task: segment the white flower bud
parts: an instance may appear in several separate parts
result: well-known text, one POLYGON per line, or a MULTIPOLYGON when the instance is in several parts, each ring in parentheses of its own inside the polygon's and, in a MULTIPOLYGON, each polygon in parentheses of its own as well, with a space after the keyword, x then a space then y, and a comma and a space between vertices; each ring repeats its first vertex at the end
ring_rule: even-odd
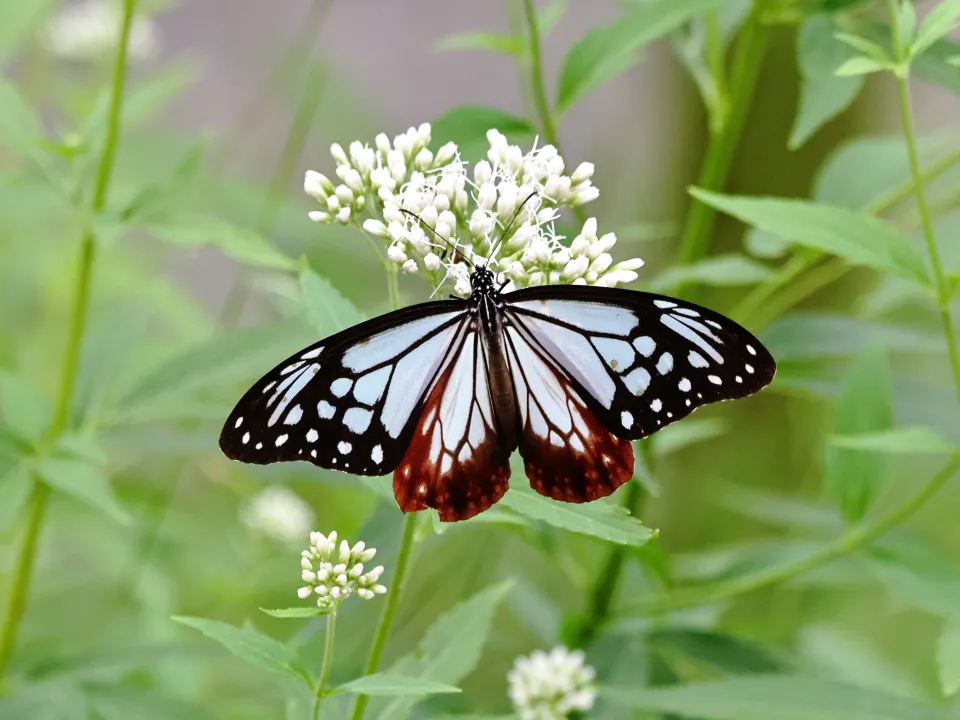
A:
POLYGON ((382 221, 371 218, 364 221, 362 226, 364 230, 373 235, 384 238, 388 238, 388 228, 382 221))
POLYGON ((375 595, 371 590, 364 588, 360 588, 356 591, 360 597, 364 599, 372 599, 375 595))
POLYGON ((301 561, 301 565, 302 569, 307 570, 312 570, 313 568, 312 564, 309 557, 302 557, 301 561))
POLYGON ((401 265, 407 261, 407 256, 398 244, 393 244, 388 248, 387 253, 389 260, 397 264, 401 265))
POLYGON ((433 200, 433 204, 441 213, 449 210, 451 203, 448 195, 438 192, 433 200))
POLYGON ((518 201, 518 189, 515 183, 509 182, 501 182, 498 187, 499 197, 497 203, 497 211, 501 218, 508 219, 515 212, 518 201))
POLYGON ((338 196, 335 194, 327 197, 327 206, 331 213, 335 213, 341 208, 341 204, 338 196))
POLYGON ((478 209, 485 210, 491 210, 497 200, 497 188, 492 182, 488 182, 480 186, 478 193, 477 200, 478 209))
POLYGON ((585 279, 581 277, 574 280, 571 284, 576 285, 586 285, 587 283, 585 279))
POLYGON ((343 175, 342 178, 345 184, 352 190, 358 193, 362 193, 364 190, 364 186, 362 178, 359 172, 351 168, 346 171, 343 175))
POLYGON ((572 204, 576 206, 585 204, 594 200, 599 196, 599 189, 591 185, 590 186, 582 187, 575 192, 572 204))
POLYGON ((358 558, 359 561, 365 563, 370 561, 375 556, 377 551, 373 548, 368 548, 361 553, 358 558))
POLYGON ((592 177, 595 170, 594 164, 589 162, 582 162, 575 170, 571 177, 573 184, 578 184, 592 177))
POLYGON ((420 125, 417 129, 417 133, 421 142, 428 145, 432 138, 431 133, 431 123, 425 122, 420 125))
POLYGON ((386 587, 382 585, 378 584, 379 585, 375 585, 370 589, 376 594, 382 594, 386 593, 386 587))
POLYGON ((341 573, 336 576, 335 580, 336 584, 342 587, 346 585, 348 580, 346 573, 341 573))
POLYGON ((301 577, 304 582, 311 583, 315 583, 317 580, 317 574, 309 570, 305 569, 301 572, 301 577))
POLYGON ((569 177, 565 176, 550 176, 545 183, 543 192, 545 196, 553 199, 559 202, 566 200, 570 194, 571 188, 571 182, 569 177))
POLYGON ((489 182, 492 177, 492 169, 489 162, 485 160, 482 160, 474 166, 474 182, 479 186, 489 182))
POLYGON ((321 211, 312 211, 308 213, 309 219, 314 222, 320 222, 325 223, 330 221, 331 217, 329 214, 321 211))
POLYGON ((591 217, 586 220, 583 226, 582 233, 581 231, 582 236, 586 238, 592 242, 597 238, 597 221, 595 217, 591 217))
POLYGON ((552 157, 547 164, 548 172, 551 175, 560 175, 564 172, 565 164, 563 158, 557 154, 556 156, 552 157))
POLYGON ((612 256, 608 253, 603 253, 590 263, 590 271, 598 273, 603 273, 612 265, 613 261, 612 256))
POLYGON ((400 211, 399 206, 392 202, 384 203, 383 216, 388 223, 402 223, 404 220, 404 215, 400 211))
POLYGON ((331 155, 338 165, 349 165, 349 160, 341 145, 337 143, 332 143, 330 150, 331 155))
POLYGON ((577 257, 587 252, 591 246, 591 241, 582 235, 579 235, 575 237, 570 246, 570 252, 573 257, 577 257))
POLYGON ((301 599, 305 599, 310 596, 313 591, 311 587, 307 586, 308 587, 302 587, 298 589, 297 594, 301 599))
POLYGON ((414 160, 414 165, 418 168, 424 170, 431 169, 433 162, 433 153, 425 148, 418 152, 414 160))
POLYGON ((516 280, 520 280, 524 278, 526 274, 524 266, 521 262, 513 260, 504 273, 511 278, 516 280))
POLYGON ((375 145, 379 152, 385 155, 391 150, 390 142, 388 136, 384 133, 378 133, 375 138, 375 145))
POLYGON ((432 271, 438 270, 441 266, 441 260, 434 252, 428 252, 424 258, 424 265, 427 270, 432 271))
POLYGON ((329 589, 329 596, 335 600, 340 598, 342 591, 339 586, 335 586, 329 589))
POLYGON ((354 199, 354 195, 351 189, 345 185, 341 185, 336 187, 336 194, 340 201, 344 205, 352 205, 354 199))
POLYGON ((337 220, 342 223, 346 223, 349 222, 351 215, 351 207, 343 207, 337 214, 337 220))
POLYGON ((469 295, 471 291, 469 280, 465 278, 460 278, 455 282, 454 293, 464 297, 469 295))
POLYGON ((436 208, 433 204, 427 204, 420 213, 420 218, 427 226, 432 228, 436 226, 439 214, 436 208))
POLYGON ((309 169, 305 174, 304 185, 304 189, 305 193, 319 199, 323 199, 329 193, 332 188, 332 183, 323 174, 309 169))
POLYGON ((457 154, 458 148, 455 142, 448 142, 439 149, 434 160, 434 166, 440 166, 449 163, 457 154))
POLYGON ((570 260, 564 268, 561 274, 561 278, 568 282, 575 278, 582 276, 586 271, 590 262, 585 256, 579 256, 570 260))
POLYGON ((468 195, 465 189, 461 188, 457 190, 454 200, 454 205, 459 212, 464 213, 466 210, 468 202, 468 195))
POLYGON ((402 268, 403 272, 409 274, 414 274, 418 271, 418 267, 416 263, 413 259, 409 259, 403 263, 402 268))

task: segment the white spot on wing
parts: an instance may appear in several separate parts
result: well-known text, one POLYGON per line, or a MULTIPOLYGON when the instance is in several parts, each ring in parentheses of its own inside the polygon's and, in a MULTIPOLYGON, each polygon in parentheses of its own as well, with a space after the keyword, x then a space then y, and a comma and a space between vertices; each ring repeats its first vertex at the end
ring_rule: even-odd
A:
POLYGON ((608 366, 615 370, 623 371, 632 365, 635 355, 634 351, 630 344, 626 341, 609 338, 598 337, 593 339, 593 344, 606 362, 608 366))
POLYGON ((700 317, 700 313, 698 311, 688 308, 679 307, 673 312, 690 317, 700 317))
POLYGON ((298 423, 302 417, 303 413, 301 406, 299 404, 292 407, 284 419, 283 424, 288 425, 294 425, 298 423))
POLYGON ((323 419, 329 419, 333 417, 335 413, 335 407, 333 406, 325 400, 318 403, 317 409, 319 417, 323 419))
POLYGON ((620 307, 588 302, 567 300, 552 300, 540 301, 532 301, 516 302, 514 306, 552 317, 584 330, 621 334, 629 332, 639 323, 636 315, 620 307))
POLYGON ((383 452, 382 447, 378 444, 372 449, 371 456, 371 460, 378 465, 383 462, 383 452))
POLYGON ((651 378, 649 372, 643 368, 637 368, 624 377, 624 383, 629 391, 635 395, 641 395, 648 388, 651 378))
POLYGON ((318 432, 314 429, 311 428, 306 434, 306 438, 308 442, 313 443, 317 441, 319 437, 318 432))
POLYGON ((338 378, 331 383, 330 390, 335 397, 341 398, 346 395, 349 391, 353 384, 353 380, 346 378, 338 378))
POLYGON ((702 350, 708 354, 715 362, 722 364, 723 358, 712 345, 693 329, 670 315, 662 315, 660 319, 663 324, 676 333, 697 345, 702 350))
POLYGON ((656 368, 661 375, 665 375, 673 369, 673 356, 668 352, 664 352, 659 359, 656 368))
POLYGON ((654 303, 658 308, 664 309, 668 309, 677 307, 676 303, 663 300, 655 300, 654 303))
POLYGON ((243 421, 243 417, 241 416, 239 417, 238 417, 235 423, 235 429, 240 427, 243 421))
POLYGON ((344 455, 348 453, 353 449, 351 443, 344 441, 340 441, 337 447, 339 452, 344 455))
POLYGON ((317 357, 322 353, 323 347, 321 346, 305 353, 301 355, 301 359, 306 360, 313 359, 317 357))
POLYGON ((755 372, 754 368, 750 365, 749 364, 745 364, 745 369, 746 369, 748 373, 752 374, 755 372))
POLYGON ((633 424, 633 417, 631 413, 627 411, 623 411, 621 414, 621 420, 622 424, 626 429, 630 429, 633 424))
POLYGON ((691 366, 695 368, 704 368, 709 366, 709 362, 699 353, 697 351, 691 350, 688 355, 688 360, 691 366))
POLYGON ((371 406, 375 405, 381 398, 385 389, 388 378, 389 379, 391 368, 387 366, 367 374, 358 379, 355 384, 353 392, 355 398, 360 402, 366 405, 371 406))
POLYGON ((282 375, 287 375, 292 372, 298 369, 305 364, 303 361, 297 361, 283 368, 280 373, 282 375))
POLYGON ((370 424, 372 417, 372 411, 362 408, 356 407, 352 407, 345 412, 343 420, 345 426, 355 434, 360 434, 366 431, 370 424))
POLYGON ((549 440, 552 445, 559 447, 563 447, 564 444, 563 439, 559 434, 554 431, 550 432, 549 440))
POLYGON ((370 337, 365 343, 352 346, 343 354, 342 363, 345 368, 355 372, 364 371, 393 359, 420 340, 428 336, 439 327, 460 313, 459 311, 454 313, 445 313, 412 321, 370 337))
POLYGON ((662 409, 662 401, 659 399, 654 399, 651 404, 651 409, 655 412, 660 412, 662 409))
POLYGON ((645 357, 650 357, 654 352, 656 348, 656 343, 650 336, 641 336, 634 340, 633 343, 634 347, 645 357))
POLYGON ((745 347, 749 354, 754 356, 757 354, 756 351, 751 345, 747 344, 745 347))
POLYGON ((689 392, 691 389, 691 382, 686 378, 682 378, 678 384, 679 389, 684 392, 689 392))
POLYGON ((258 450, 262 449, 263 445, 261 442, 258 442, 255 447, 258 450))
POLYGON ((716 385, 720 385, 722 384, 722 380, 719 376, 715 375, 708 375, 708 380, 712 383, 716 385))
POLYGON ((242 438, 242 442, 243 444, 247 444, 249 442, 250 438, 250 434, 249 432, 245 432, 242 438))
POLYGON ((286 442, 288 438, 288 434, 282 434, 276 438, 275 445, 278 447, 282 446, 286 442))

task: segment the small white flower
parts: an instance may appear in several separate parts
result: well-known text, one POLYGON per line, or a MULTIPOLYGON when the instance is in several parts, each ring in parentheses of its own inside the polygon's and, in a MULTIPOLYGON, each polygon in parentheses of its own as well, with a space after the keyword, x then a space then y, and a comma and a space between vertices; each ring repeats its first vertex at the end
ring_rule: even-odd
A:
POLYGON ((251 529, 265 536, 290 544, 296 543, 308 532, 314 521, 314 511, 297 494, 282 486, 268 486, 241 506, 239 514, 242 522, 251 529))
POLYGON ((364 564, 375 556, 376 550, 365 546, 364 542, 358 542, 351 548, 347 540, 341 540, 338 547, 336 531, 327 536, 317 532, 310 532, 310 548, 301 553, 302 578, 306 585, 298 589, 297 594, 302 600, 316 594, 318 607, 330 608, 349 597, 355 592, 360 598, 367 599, 386 592, 386 587, 377 583, 384 569, 382 565, 368 572, 364 572, 364 564))
POLYGON ((522 720, 564 720, 573 711, 587 711, 592 707, 596 696, 594 681, 595 673, 592 667, 584 665, 584 654, 579 651, 570 651, 559 645, 548 654, 538 650, 526 657, 519 657, 507 675, 509 696, 522 720))
MULTIPOLYGON (((43 36, 43 40, 53 54, 66 59, 84 61, 96 59, 113 52, 120 37, 123 13, 120 0, 86 0, 75 4, 67 4, 47 22, 43 36)), ((145 16, 138 15, 133 18, 128 47, 128 56, 134 60, 143 60, 156 55, 159 47, 159 39, 154 23, 145 16)))

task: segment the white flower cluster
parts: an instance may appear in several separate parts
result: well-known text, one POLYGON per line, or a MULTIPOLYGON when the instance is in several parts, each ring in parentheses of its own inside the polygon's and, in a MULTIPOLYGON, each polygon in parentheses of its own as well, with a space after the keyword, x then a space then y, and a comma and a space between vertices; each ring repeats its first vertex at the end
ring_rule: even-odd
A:
POLYGON ((337 549, 337 532, 332 532, 327 536, 317 532, 310 532, 310 548, 301 553, 302 580, 308 584, 298 590, 299 598, 305 599, 316 593, 318 607, 331 608, 354 593, 367 600, 386 592, 386 587, 376 583, 384 570, 382 565, 364 574, 364 563, 368 562, 377 554, 374 548, 366 548, 363 542, 358 542, 351 548, 347 540, 342 540, 337 549))
POLYGON ((307 171, 304 190, 327 207, 309 215, 319 222, 359 222, 358 214, 365 209, 370 216, 361 224, 364 230, 387 241, 387 258, 408 273, 422 272, 435 288, 452 280, 455 294, 466 295, 470 292, 468 277, 473 266, 489 262, 507 284, 506 290, 545 284, 584 284, 612 286, 633 281, 643 260, 635 259, 614 263, 609 251, 617 241, 613 232, 598 237, 596 219, 589 219, 568 248, 554 229, 560 208, 580 206, 597 198, 599 191, 591 182, 595 166, 584 162, 570 175, 564 174, 565 161, 551 144, 524 152, 495 129, 488 131, 488 155, 468 172, 454 143, 447 143, 434 155, 427 148, 431 141, 431 128, 427 123, 396 137, 392 144, 381 133, 372 148, 357 142, 351 143, 349 156, 336 144, 330 149, 337 164, 336 174, 344 183, 338 186, 320 173, 307 171))
MULTIPOLYGON (((54 55, 70 60, 88 61, 96 59, 113 52, 120 37, 122 18, 121 0, 85 0, 79 3, 64 5, 61 10, 48 21, 43 37, 44 42, 54 55)), ((128 56, 134 60, 143 60, 155 56, 159 47, 159 39, 154 23, 145 16, 138 15, 133 18, 128 47, 128 56)))
POLYGON ((302 537, 309 532, 314 522, 314 513, 311 507, 295 493, 282 486, 268 486, 241 506, 239 513, 241 521, 249 528, 263 535, 288 544, 298 543, 302 537))
POLYGON ((548 652, 534 651, 529 657, 519 657, 508 674, 509 696, 522 720, 564 720, 572 711, 586 711, 592 707, 596 696, 594 682, 595 672, 592 667, 584 665, 584 654, 579 651, 570 651, 561 645, 548 652))

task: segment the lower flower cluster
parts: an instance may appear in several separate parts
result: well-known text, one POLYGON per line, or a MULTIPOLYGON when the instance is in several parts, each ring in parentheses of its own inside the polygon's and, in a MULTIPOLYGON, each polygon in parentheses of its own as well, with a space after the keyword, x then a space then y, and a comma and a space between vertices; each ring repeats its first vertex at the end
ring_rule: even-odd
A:
POLYGON ((347 540, 342 540, 337 549, 337 532, 331 532, 329 536, 313 531, 310 535, 310 547, 301 553, 302 580, 307 584, 298 590, 299 597, 303 599, 316 595, 318 607, 327 609, 332 608, 355 593, 365 600, 386 592, 386 586, 376 583, 385 569, 379 565, 369 572, 364 573, 364 563, 368 562, 377 554, 375 549, 366 547, 362 540, 351 547, 347 540))

